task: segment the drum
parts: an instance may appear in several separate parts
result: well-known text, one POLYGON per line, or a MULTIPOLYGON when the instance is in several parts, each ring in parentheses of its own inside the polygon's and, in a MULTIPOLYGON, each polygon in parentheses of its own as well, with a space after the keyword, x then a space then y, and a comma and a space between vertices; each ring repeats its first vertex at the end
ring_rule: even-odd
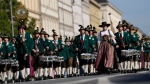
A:
POLYGON ((15 60, 11 60, 11 66, 19 66, 18 60, 14 59, 15 60))
POLYGON ((121 54, 122 56, 126 56, 127 52, 126 54, 126 50, 121 50, 121 54))
POLYGON ((91 55, 93 54, 87 53, 82 53, 81 55, 81 59, 87 60, 91 59, 91 55))
POLYGON ((48 62, 48 56, 40 56, 40 61, 44 62, 48 62))
POLYGON ((52 61, 56 61, 57 60, 57 56, 49 56, 54 60, 52 61))
POLYGON ((56 62, 63 62, 64 61, 64 57, 60 56, 58 56, 56 61, 55 59, 56 62))
POLYGON ((48 56, 48 62, 52 62, 53 61, 53 57, 52 56, 48 56))
POLYGON ((91 55, 91 59, 96 59, 97 57, 98 52, 97 54, 97 52, 93 52, 91 55))

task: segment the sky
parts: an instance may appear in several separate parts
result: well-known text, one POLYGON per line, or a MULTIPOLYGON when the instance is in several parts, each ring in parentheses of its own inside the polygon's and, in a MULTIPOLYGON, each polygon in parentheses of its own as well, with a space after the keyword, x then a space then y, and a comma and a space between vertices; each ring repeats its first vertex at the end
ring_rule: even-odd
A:
POLYGON ((150 0, 107 0, 114 5, 118 9, 122 12, 122 19, 126 20, 135 26, 139 28, 146 34, 150 36, 150 0))

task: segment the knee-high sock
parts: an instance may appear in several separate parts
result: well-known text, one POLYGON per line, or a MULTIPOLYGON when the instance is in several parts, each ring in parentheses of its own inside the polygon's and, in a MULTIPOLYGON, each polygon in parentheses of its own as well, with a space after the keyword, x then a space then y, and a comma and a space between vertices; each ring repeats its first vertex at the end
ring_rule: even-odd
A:
POLYGON ((48 74, 48 69, 46 67, 44 70, 44 76, 46 76, 47 78, 48 74))
POLYGON ((54 70, 56 71, 56 75, 59 75, 59 68, 58 67, 54 70))
POLYGON ((19 71, 16 71, 14 75, 15 79, 18 79, 19 77, 19 71))
POLYGON ((85 67, 85 72, 88 73, 88 64, 86 64, 85 67))
POLYGON ((141 62, 139 62, 139 69, 143 68, 141 66, 141 62))
POLYGON ((1 75, 2 81, 5 81, 6 76, 7 78, 6 72, 2 72, 1 75))
POLYGON ((36 77, 37 79, 38 75, 38 70, 37 70, 35 71, 34 72, 34 77, 36 77))
POLYGON ((49 68, 48 73, 49 77, 52 71, 52 68, 49 68))
POLYGON ((126 60, 124 63, 124 69, 127 70, 127 67, 128 65, 126 60))
POLYGON ((134 69, 138 69, 138 62, 136 60, 134 66, 135 64, 134 68, 135 67, 134 69))
MULTIPOLYGON (((62 73, 60 74, 64 75, 65 71, 65 68, 62 68, 62 73)), ((68 72, 67 71, 67 73, 68 73, 68 72)))
POLYGON ((123 70, 124 70, 124 65, 122 61, 120 64, 120 69, 123 70))
POLYGON ((23 80, 25 77, 25 67, 22 71, 21 69, 21 73, 23 80))
POLYGON ((70 67, 69 69, 70 73, 68 74, 72 74, 72 69, 74 68, 70 67))
POLYGON ((40 75, 38 75, 42 77, 43 75, 43 68, 40 68, 40 75))
POLYGON ((27 76, 30 75, 30 68, 26 68, 26 72, 27 76))
POLYGON ((94 67, 92 63, 90 66, 90 73, 93 73, 93 67, 94 67))
POLYGON ((127 66, 128 64, 127 69, 128 70, 130 70, 130 61, 127 61, 127 66))
POLYGON ((58 74, 59 75, 61 75, 61 67, 57 68, 59 69, 58 74))
POLYGON ((145 62, 145 67, 147 70, 147 62, 145 62))
POLYGON ((76 74, 77 72, 76 68, 73 68, 73 74, 76 74))
POLYGON ((11 70, 8 70, 7 72, 8 80, 11 80, 12 78, 13 72, 12 74, 11 70))
POLYGON ((70 74, 70 70, 68 66, 67 71, 67 75, 69 75, 70 74))
POLYGON ((148 69, 150 69, 150 62, 148 62, 148 69))
POLYGON ((131 70, 135 69, 134 68, 134 62, 131 62, 131 70))

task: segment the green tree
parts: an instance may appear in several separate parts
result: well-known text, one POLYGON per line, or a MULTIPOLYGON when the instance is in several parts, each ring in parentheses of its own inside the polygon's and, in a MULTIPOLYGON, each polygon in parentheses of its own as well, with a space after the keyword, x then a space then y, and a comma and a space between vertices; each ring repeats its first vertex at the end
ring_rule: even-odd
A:
MULTIPOLYGON (((9 2, 10 4, 10 0, 0 0, 0 32, 2 32, 2 33, 7 35, 11 37, 12 36, 11 21, 11 17, 10 6, 9 2)), ((12 0, 12 6, 13 14, 14 26, 14 30, 15 36, 16 36, 18 32, 17 28, 19 24, 19 20, 15 17, 15 13, 16 9, 20 6, 21 3, 16 0, 12 0)), ((36 24, 35 23, 36 20, 35 19, 31 19, 31 21, 28 20, 28 16, 25 20, 24 18, 23 24, 28 25, 27 28, 27 32, 28 30, 31 34, 33 32, 36 24)))

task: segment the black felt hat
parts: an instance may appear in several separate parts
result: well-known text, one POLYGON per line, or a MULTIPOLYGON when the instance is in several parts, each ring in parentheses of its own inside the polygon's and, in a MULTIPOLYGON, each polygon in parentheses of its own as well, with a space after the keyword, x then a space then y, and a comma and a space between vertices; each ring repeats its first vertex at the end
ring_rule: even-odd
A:
POLYGON ((108 27, 111 25, 106 22, 102 22, 100 26, 99 24, 99 27, 107 26, 108 27))

